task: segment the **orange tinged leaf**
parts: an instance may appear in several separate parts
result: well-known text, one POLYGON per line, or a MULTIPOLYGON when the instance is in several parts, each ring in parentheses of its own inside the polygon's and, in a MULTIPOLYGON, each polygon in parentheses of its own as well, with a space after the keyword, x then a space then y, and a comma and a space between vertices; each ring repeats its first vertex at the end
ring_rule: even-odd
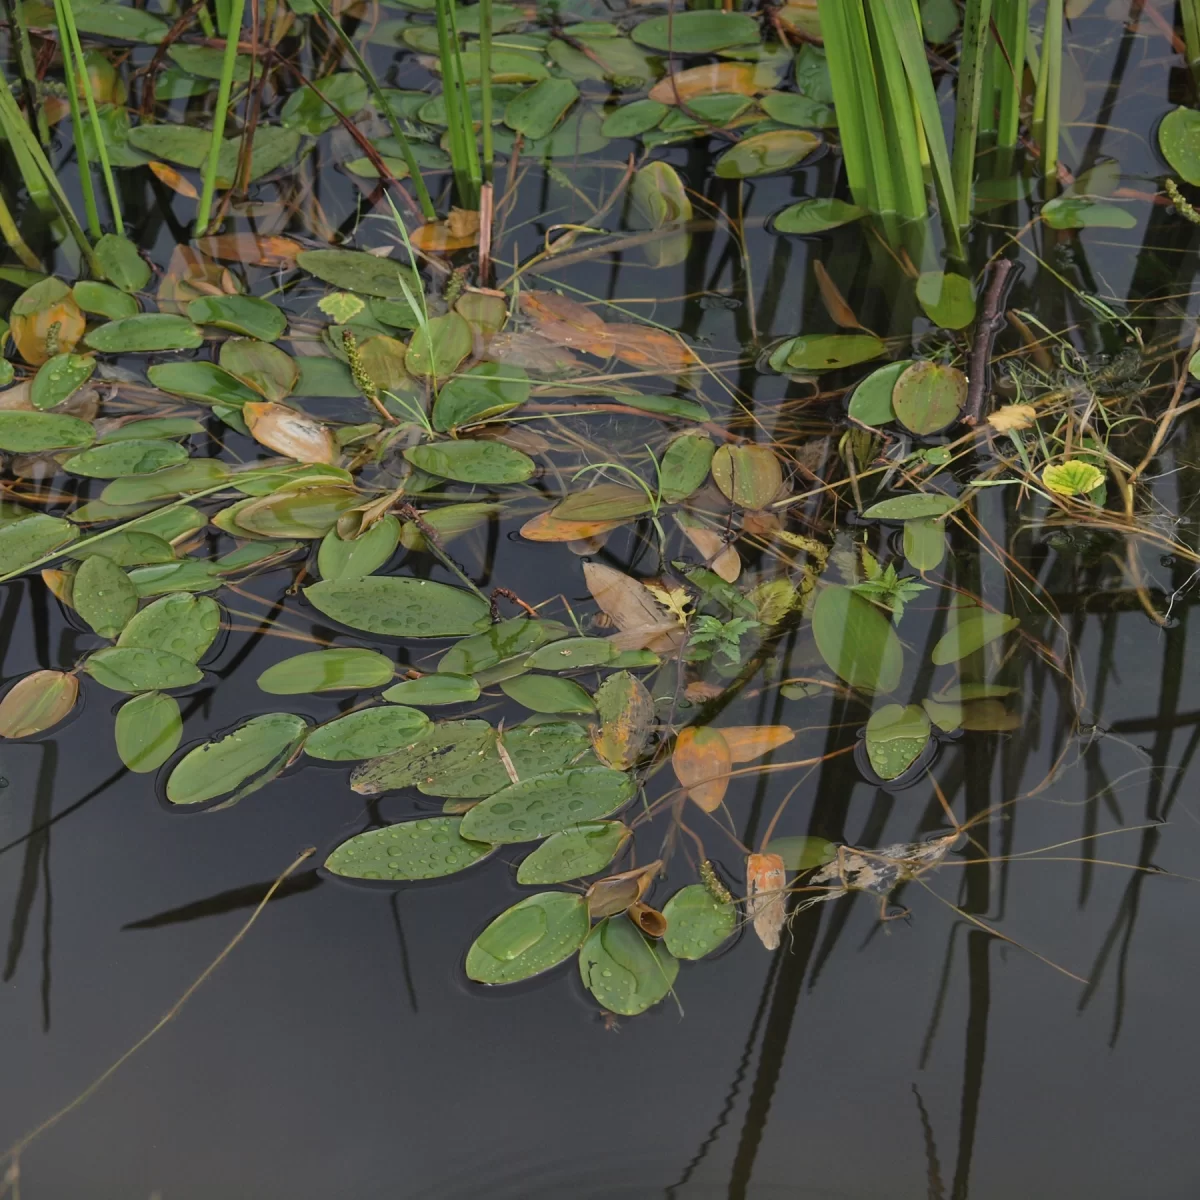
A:
POLYGON ((186 198, 197 199, 199 194, 195 185, 177 170, 165 163, 157 161, 151 161, 147 165, 150 170, 160 182, 178 194, 186 198))
POLYGON ((57 354, 73 351, 85 331, 86 318, 72 297, 68 295, 61 300, 31 314, 15 316, 11 318, 11 336, 20 355, 30 365, 39 366, 57 354))
POLYGON ((196 245, 205 254, 214 259, 267 267, 292 267, 302 247, 291 239, 279 236, 263 236, 244 232, 209 236, 198 239, 196 245))
POLYGON ((611 324, 607 326, 611 343, 610 353, 622 361, 634 366, 670 374, 680 373, 698 362, 697 356, 679 337, 664 330, 629 324, 611 324))
POLYGON ((632 518, 616 520, 564 520, 553 516, 552 511, 548 511, 532 518, 523 525, 520 532, 525 539, 538 542, 568 542, 593 538, 628 523, 632 518))
POLYGON ((740 763, 752 761, 793 740, 795 734, 791 728, 781 725, 770 725, 766 726, 745 726, 724 728, 720 731, 728 744, 732 763, 740 763))
POLYGON ((34 735, 52 727, 65 718, 74 707, 78 693, 78 680, 76 676, 55 670, 38 670, 21 679, 0 701, 0 737, 19 738, 34 735))
POLYGON ((654 701, 646 688, 632 673, 622 671, 611 675, 595 694, 595 702, 602 720, 601 728, 591 730, 591 739, 596 755, 607 765, 619 770, 626 770, 633 766, 642 755, 655 723, 654 701))
POLYGON ((700 553, 715 573, 728 582, 735 582, 740 575, 742 563, 736 548, 731 544, 727 545, 719 533, 705 526, 690 524, 676 513, 676 522, 690 542, 700 553))
POLYGON ((243 405, 242 414, 253 437, 261 444, 274 451, 303 463, 316 463, 331 464, 337 461, 338 455, 335 439, 329 428, 284 405, 270 402, 251 402, 243 405))
POLYGON ((777 950, 786 914, 786 874, 783 860, 778 854, 750 854, 747 861, 747 893, 746 912, 754 927, 756 934, 768 950, 777 950))
POLYGON ((659 652, 669 652, 678 647, 681 635, 679 624, 673 623, 664 631, 669 615, 656 601, 648 589, 639 581, 605 564, 592 562, 583 564, 585 582, 597 605, 611 618, 618 629, 634 638, 638 644, 633 645, 614 640, 623 649, 646 648, 659 652))
POLYGON ((581 330, 589 329, 599 331, 606 325, 603 319, 584 304, 553 292, 533 290, 523 290, 520 295, 520 306, 525 315, 539 324, 550 322, 563 322, 581 330))
POLYGON ((820 260, 813 260, 813 267, 823 304, 832 320, 841 327, 857 329, 862 328, 853 310, 845 299, 820 260))
POLYGON ((684 103, 699 96, 714 94, 734 94, 750 96, 769 90, 771 84, 760 76, 756 64, 724 62, 689 68, 678 72, 658 82, 650 91, 649 98, 668 105, 684 103))
POLYGON ((478 218, 476 213, 476 227, 473 232, 455 233, 447 222, 432 222, 424 224, 410 233, 410 242, 425 253, 448 253, 476 245, 479 239, 478 218))
POLYGON ((723 801, 728 785, 732 759, 729 746, 721 731, 708 727, 696 728, 688 727, 679 734, 672 758, 672 765, 675 775, 690 797, 705 812, 714 812, 723 801))

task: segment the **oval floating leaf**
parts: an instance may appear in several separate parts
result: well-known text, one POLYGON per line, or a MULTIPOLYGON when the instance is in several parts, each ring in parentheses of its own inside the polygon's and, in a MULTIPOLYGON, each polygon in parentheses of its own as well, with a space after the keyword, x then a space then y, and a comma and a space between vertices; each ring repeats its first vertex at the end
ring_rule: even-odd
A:
POLYGON ((522 482, 531 477, 536 468, 533 460, 520 451, 499 442, 466 440, 428 443, 404 450, 405 459, 429 474, 468 483, 487 484, 508 484, 522 482))
POLYGON ((597 873, 607 867, 631 835, 630 831, 622 822, 586 822, 551 836, 523 860, 517 871, 517 882, 524 885, 540 885, 568 881, 597 873))
POLYGON ((370 576, 353 580, 328 580, 304 589, 304 594, 319 611, 342 624, 371 633, 411 638, 459 636, 473 632, 487 622, 490 610, 484 600, 468 591, 436 582, 405 577, 370 576))
POLYGON ((43 732, 62 721, 73 710, 78 694, 78 679, 76 675, 54 670, 38 670, 22 678, 8 691, 0 702, 0 738, 22 738, 43 732))
POLYGON ((868 757, 875 772, 881 779, 890 780, 897 778, 910 768, 923 751, 928 740, 930 728, 929 718, 919 705, 888 704, 873 713, 867 724, 865 738, 868 757))
POLYGON ((1020 623, 1017 617, 976 608, 966 611, 935 645, 931 654, 932 661, 937 665, 945 665, 956 662, 1018 627, 1020 623))
POLYGON ((469 424, 497 417, 518 407, 528 399, 530 392, 529 378, 523 368, 485 361, 449 380, 441 389, 433 405, 432 416, 433 427, 441 432, 447 432, 469 424))
POLYGON ((63 460, 63 468, 71 473, 91 478, 116 479, 134 475, 147 474, 186 462, 189 457, 187 450, 174 442, 157 440, 134 440, 130 439, 93 447, 63 460))
POLYGON ((478 982, 489 984, 509 984, 538 975, 562 962, 577 950, 588 934, 589 923, 587 906, 582 896, 566 892, 545 892, 528 897, 503 912, 486 927, 468 950, 465 967, 468 977, 478 982))
POLYGON ((1171 168, 1188 183, 1194 186, 1200 185, 1200 112, 1181 106, 1165 116, 1159 125, 1158 134, 1159 147, 1171 168))
POLYGON ((940 431, 957 419, 967 396, 967 381, 965 375, 956 368, 923 360, 912 363, 898 378, 893 389, 892 402, 897 418, 910 431, 919 435, 929 435, 940 431))
POLYGON ((935 569, 943 560, 946 550, 947 539, 944 523, 932 518, 928 517, 905 521, 903 533, 903 551, 906 560, 913 569, 922 572, 935 569))
POLYGON ((579 959, 581 976, 584 984, 600 1004, 610 1011, 627 1016, 638 1015, 659 1002, 670 992, 678 972, 679 962, 664 945, 649 941, 625 916, 607 918, 594 927, 581 948, 579 959))
POLYGON ((219 296, 204 296, 190 302, 187 307, 187 317, 197 325, 209 325, 271 343, 281 337, 286 328, 286 317, 279 307, 266 300, 247 295, 223 295, 219 296))
POLYGON ((95 358, 89 355, 83 356, 70 353, 60 353, 49 359, 40 366, 32 382, 30 393, 30 401, 37 410, 52 409, 75 393, 93 374, 96 364, 95 358))
POLYGON ((634 676, 625 670, 608 678, 595 693, 594 701, 602 722, 600 729, 593 734, 592 741, 596 753, 608 766, 621 770, 630 768, 641 758, 653 730, 655 721, 654 702, 646 687, 634 676))
POLYGON ((139 314, 103 324, 95 329, 84 339, 87 346, 95 351, 112 354, 193 349, 203 345, 203 334, 192 322, 181 316, 161 312, 139 314))
POLYGON ((360 794, 369 795, 405 787, 434 785, 440 777, 480 762, 496 734, 487 722, 476 720, 440 722, 400 750, 368 763, 355 770, 351 778, 351 788, 360 794))
POLYGON ((171 772, 166 788, 167 799, 172 803, 182 805, 201 803, 230 793, 231 802, 268 783, 285 766, 299 746, 309 726, 302 717, 285 713, 269 713, 251 719, 229 734, 190 750, 171 772))
POLYGON ((420 880, 440 878, 462 871, 490 855, 495 847, 461 838, 459 830, 461 818, 453 816, 438 816, 407 821, 362 833, 339 845, 325 861, 325 868, 334 874, 347 878, 394 881, 420 880))
POLYGON ((162 596, 133 617, 125 626, 118 640, 120 647, 164 650, 193 663, 198 662, 214 641, 220 626, 220 608, 216 601, 208 597, 179 593, 162 596))
POLYGON ((792 234, 811 234, 825 231, 859 219, 866 214, 866 209, 839 199, 808 198, 786 208, 774 217, 773 226, 776 232, 792 234))
POLYGON ((899 684, 903 663, 903 651, 898 637, 890 621, 883 611, 858 594, 843 586, 830 586, 821 591, 814 606, 812 626, 817 648, 829 668, 850 685, 869 691, 891 691, 899 684))
POLYGON ((532 841, 581 823, 598 819, 609 815, 629 801, 636 789, 634 781, 625 773, 598 766, 557 771, 528 778, 499 791, 471 809, 464 818, 463 834, 474 839, 502 844, 532 841))
POLYGON ((50 553, 71 543, 80 537, 78 528, 68 520, 43 514, 37 515, 0 527, 0 574, 9 574, 26 568, 50 553))
POLYGON ((203 679, 203 672, 193 663, 184 658, 159 649, 124 647, 114 647, 99 651, 89 656, 82 668, 102 685, 116 691, 134 693, 188 686, 203 679))
POLYGON ((733 904, 717 901, 703 884, 692 884, 678 891, 669 899, 662 912, 667 921, 665 944, 668 951, 678 959, 697 960, 718 949, 735 931, 737 923, 737 910, 733 904))
POLYGON ((391 703, 421 706, 433 706, 472 702, 480 696, 480 687, 477 681, 469 676, 439 672, 416 679, 404 680, 383 692, 383 698, 391 703))
POLYGON ((201 361, 155 364, 148 368, 147 375, 153 385, 170 394, 192 399, 206 404, 239 407, 246 403, 259 400, 261 396, 235 376, 215 364, 201 361))
POLYGON ((757 42, 761 35, 755 18, 749 14, 707 9, 692 11, 678 11, 669 16, 654 17, 639 23, 631 34, 635 42, 650 49, 681 54, 708 53, 730 47, 757 42))
POLYGON ((259 675, 257 682, 260 690, 277 695, 290 695, 339 690, 353 690, 379 686, 390 681, 394 673, 394 663, 386 655, 363 648, 335 648, 300 654, 275 664, 259 675))
POLYGON ((736 506, 752 509, 761 509, 777 497, 783 486, 782 469, 777 455, 766 446, 753 445, 735 446, 720 446, 713 456, 711 466, 713 478, 721 492, 736 506))
POLYGON ((370 575, 389 561, 399 543, 401 528, 399 521, 394 516, 387 514, 374 523, 355 539, 343 539, 335 529, 325 535, 318 551, 318 570, 323 580, 350 580, 370 575))
POLYGON ((1060 495, 1071 496, 1086 495, 1105 483, 1105 474, 1101 469, 1092 463, 1081 460, 1069 460, 1063 463, 1046 465, 1042 473, 1042 481, 1049 490, 1060 495))
POLYGON ((549 713, 589 713, 594 711, 594 704, 591 696, 578 684, 568 679, 542 675, 526 675, 500 682, 500 689, 512 699, 536 712, 549 713))
POLYGON ((504 122, 512 129, 530 139, 539 139, 547 137, 579 97, 578 87, 571 80, 551 77, 540 80, 521 92, 509 102, 504 112, 504 122))
POLYGON ((93 248, 94 257, 104 277, 121 290, 127 293, 139 292, 151 281, 152 273, 150 266, 141 256, 136 245, 127 238, 116 234, 105 234, 98 239, 93 248))
POLYGON ((101 554, 85 559, 75 575, 72 588, 72 605, 87 624, 101 637, 115 639, 137 610, 138 596, 136 588, 125 571, 101 554))
POLYGON ((912 360, 901 360, 878 368, 860 382, 852 393, 848 409, 849 417, 865 425, 876 427, 884 425, 895 419, 892 399, 895 383, 907 368, 912 364, 912 360))
POLYGON ((456 799, 476 799, 489 797, 512 782, 509 765, 521 780, 557 771, 570 765, 593 766, 596 762, 587 752, 587 732, 579 725, 565 721, 548 721, 537 725, 524 725, 485 740, 479 753, 460 761, 451 769, 439 770, 434 781, 421 780, 417 786, 422 793, 456 799), (499 752, 501 741, 508 761, 502 760, 499 752))
POLYGON ((38 453, 46 450, 88 446, 94 441, 94 428, 86 421, 64 414, 11 410, 0 411, 0 450, 16 453, 38 453))
POLYGON ((667 447, 659 463, 659 475, 660 491, 664 502, 672 504, 682 501, 699 489, 707 479, 715 451, 715 446, 707 434, 686 433, 674 438, 667 447))
POLYGON ((304 748, 306 755, 326 761, 354 761, 379 757, 402 749, 428 732, 432 726, 427 716, 416 709, 394 705, 371 708, 349 713, 315 729, 305 740, 304 748))
POLYGON ((792 371, 817 373, 852 366, 880 356, 886 350, 883 341, 871 334, 826 334, 822 335, 800 336, 788 340, 774 350, 769 359, 771 368, 781 373, 792 371))
POLYGON ((805 129, 775 129, 747 137, 736 143, 717 160, 715 172, 719 178, 749 178, 782 171, 794 166, 822 144, 821 137, 805 129))
POLYGON ((118 754, 126 767, 136 773, 148 773, 156 770, 168 760, 178 747, 182 733, 182 720, 178 703, 174 697, 154 690, 137 696, 124 703, 118 711, 115 724, 115 737, 118 754))
POLYGON ((921 274, 917 281, 916 290, 917 299, 928 318, 942 328, 958 330, 965 328, 974 320, 976 308, 974 293, 970 281, 962 275, 937 271, 929 271, 921 274))
POLYGON ((732 760, 729 746, 721 732, 710 727, 687 727, 679 733, 672 757, 672 766, 677 779, 692 800, 705 812, 713 812, 721 805, 728 787, 732 760))
POLYGON ((533 670, 556 671, 607 664, 618 655, 618 650, 610 639, 593 637, 580 637, 560 640, 538 650, 526 660, 525 665, 533 670))
POLYGON ((955 498, 933 493, 918 493, 894 497, 877 503, 864 510, 862 514, 864 518, 898 521, 905 521, 913 519, 943 516, 959 503, 955 498))
POLYGON ((785 869, 794 872, 802 872, 831 861, 837 856, 837 848, 835 844, 825 839, 811 836, 787 836, 772 839, 765 848, 766 854, 777 856, 782 862, 785 869))

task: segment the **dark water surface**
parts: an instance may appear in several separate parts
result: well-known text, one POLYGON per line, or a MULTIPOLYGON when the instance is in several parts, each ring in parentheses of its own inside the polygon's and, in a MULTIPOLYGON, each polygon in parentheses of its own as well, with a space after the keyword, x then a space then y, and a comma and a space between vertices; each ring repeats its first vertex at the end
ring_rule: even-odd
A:
MULTIPOLYGON (((674 1000, 611 1028, 580 984, 574 960, 532 983, 489 992, 466 981, 462 956, 488 919, 529 892, 514 882, 516 848, 446 882, 393 889, 349 885, 311 865, 370 822, 425 812, 406 794, 368 806, 348 789, 346 768, 301 763, 232 809, 211 814, 170 812, 150 779, 125 774, 111 742, 115 695, 86 680, 76 715, 43 738, 0 746, 0 914, 11 914, 0 1011, 8 1086, 0 1090, 0 1142, 13 1141, 72 1099, 156 1022, 221 951, 274 879, 303 847, 319 848, 186 1007, 97 1093, 20 1156, 23 1200, 233 1200, 410 1200, 701 1197, 1005 1200, 1012 1197, 1192 1198, 1200 1191, 1194 1115, 1200 1051, 1194 1030, 1200 885, 1143 868, 1200 876, 1200 824, 1193 759, 1200 735, 1200 655, 1191 636, 1191 564, 1141 556, 1157 604, 1179 589, 1165 630, 1139 608, 1118 559, 1021 524, 999 488, 979 503, 980 519, 1058 601, 1063 626, 1037 631, 1067 651, 1087 700, 1077 713, 1066 681, 1031 658, 1019 666, 1021 728, 946 741, 934 770, 960 820, 1027 795, 973 830, 980 842, 898 896, 912 916, 880 924, 877 903, 863 896, 803 912, 775 955, 746 935, 715 959, 682 966, 674 1000), (1070 842, 1038 862, 1012 856, 1070 842)), ((883 335, 910 328, 879 257, 856 226, 807 241, 774 237, 761 222, 793 197, 830 194, 838 164, 830 154, 787 176, 745 185, 750 288, 727 228, 697 235, 685 266, 651 271, 634 251, 547 274, 539 286, 566 283, 696 338, 726 364, 751 356, 750 340, 832 330, 807 267, 820 256, 866 325, 883 335)), ((1167 45, 1148 23, 1130 38, 1095 4, 1068 39, 1082 73, 1063 158, 1074 167, 1115 156, 1126 186, 1150 194, 1162 169, 1150 135, 1183 84, 1167 45), (1124 71, 1100 141, 1094 126, 1114 70, 1124 71)), ((796 771, 735 779, 727 800, 740 840, 754 846, 780 800, 799 782, 778 833, 810 833, 867 847, 919 840, 946 824, 927 782, 891 794, 866 783, 847 754, 802 779, 796 771)), ((296 594, 292 567, 255 578, 245 595, 221 595, 236 625, 184 701, 186 745, 277 707, 326 721, 348 702, 318 697, 266 698, 255 678, 305 643, 244 631, 278 610, 276 629, 367 645, 328 625, 296 594)), ((1141 202, 1136 231, 1095 230, 1036 247, 1058 272, 1114 306, 1128 296, 1147 341, 1187 341, 1198 230, 1141 202)), ((576 611, 591 611, 578 560, 561 547, 519 540, 523 512, 453 544, 456 555, 483 587, 508 586, 534 604, 564 593, 576 611)), ((34 578, 8 584, 0 604, 4 682, 98 646, 34 578)), ((796 701, 754 687, 723 723, 786 723, 799 731, 786 754, 797 761, 849 743, 865 714, 824 696, 796 701)), ((827 433, 840 401, 798 404, 808 390, 742 363, 722 375, 761 414, 762 434, 799 442, 827 433)), ((563 182, 590 189, 620 173, 622 143, 597 166, 562 164, 568 176, 526 181, 514 222, 523 259, 553 223, 586 219, 563 182)), ((1121 343, 1029 257, 1013 300, 1092 353, 1121 343)), ((1159 460, 1155 497, 1175 538, 1194 546, 1200 431, 1184 423, 1159 460)), ((960 533, 944 574, 1004 609, 1009 586, 1001 566, 960 533)), ((162 192, 146 192, 135 237, 163 264, 192 211, 165 220, 162 192)), ((700 141, 666 154, 714 204, 736 212, 738 185, 708 177, 711 148, 700 141)), ((901 633, 919 655, 941 634, 946 599, 932 590, 910 608, 901 633)), ((647 438, 647 423, 596 416, 585 427, 594 441, 628 456, 647 438)), ((652 575, 655 556, 626 529, 613 536, 600 560, 652 575)), ((355 192, 317 157, 331 221, 353 223, 355 192)), ((977 267, 1029 218, 1022 205, 976 236, 977 267)), ((714 831, 705 846, 731 880, 743 877, 737 850, 714 831)), ((803 673, 817 662, 806 627, 791 643, 785 673, 803 673)), ((703 384, 710 410, 748 424, 713 378, 703 384)), ((388 568, 453 581, 433 560, 413 554, 388 568)), ((232 436, 231 453, 253 457, 253 443, 232 436)), ((413 664, 430 651, 396 644, 413 664)))

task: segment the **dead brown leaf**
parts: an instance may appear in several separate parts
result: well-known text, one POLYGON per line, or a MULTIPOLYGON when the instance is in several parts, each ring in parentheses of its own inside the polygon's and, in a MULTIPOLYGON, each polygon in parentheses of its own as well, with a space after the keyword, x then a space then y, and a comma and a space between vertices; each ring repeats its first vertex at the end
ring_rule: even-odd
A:
POLYGON ((728 787, 732 760, 729 746, 721 731, 708 727, 687 727, 679 734, 672 757, 672 766, 677 779, 692 800, 705 812, 713 812, 721 805, 728 787))

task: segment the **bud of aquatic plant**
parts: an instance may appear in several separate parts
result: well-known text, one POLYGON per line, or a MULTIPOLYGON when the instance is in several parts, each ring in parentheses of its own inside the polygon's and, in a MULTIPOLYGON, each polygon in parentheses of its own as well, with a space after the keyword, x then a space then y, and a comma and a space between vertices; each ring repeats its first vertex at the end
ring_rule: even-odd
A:
POLYGON ((1173 179, 1167 178, 1164 185, 1167 193, 1178 213, 1193 224, 1200 224, 1200 215, 1191 203, 1186 199, 1173 179))
POLYGON ((720 903, 732 903, 733 897, 717 875, 713 866, 709 860, 705 859, 699 863, 699 873, 702 881, 709 894, 720 903))
POLYGON ((374 383, 366 371, 358 345, 356 337, 352 331, 346 329, 343 333, 342 343, 355 386, 360 390, 365 397, 373 403, 378 403, 378 391, 374 383))

